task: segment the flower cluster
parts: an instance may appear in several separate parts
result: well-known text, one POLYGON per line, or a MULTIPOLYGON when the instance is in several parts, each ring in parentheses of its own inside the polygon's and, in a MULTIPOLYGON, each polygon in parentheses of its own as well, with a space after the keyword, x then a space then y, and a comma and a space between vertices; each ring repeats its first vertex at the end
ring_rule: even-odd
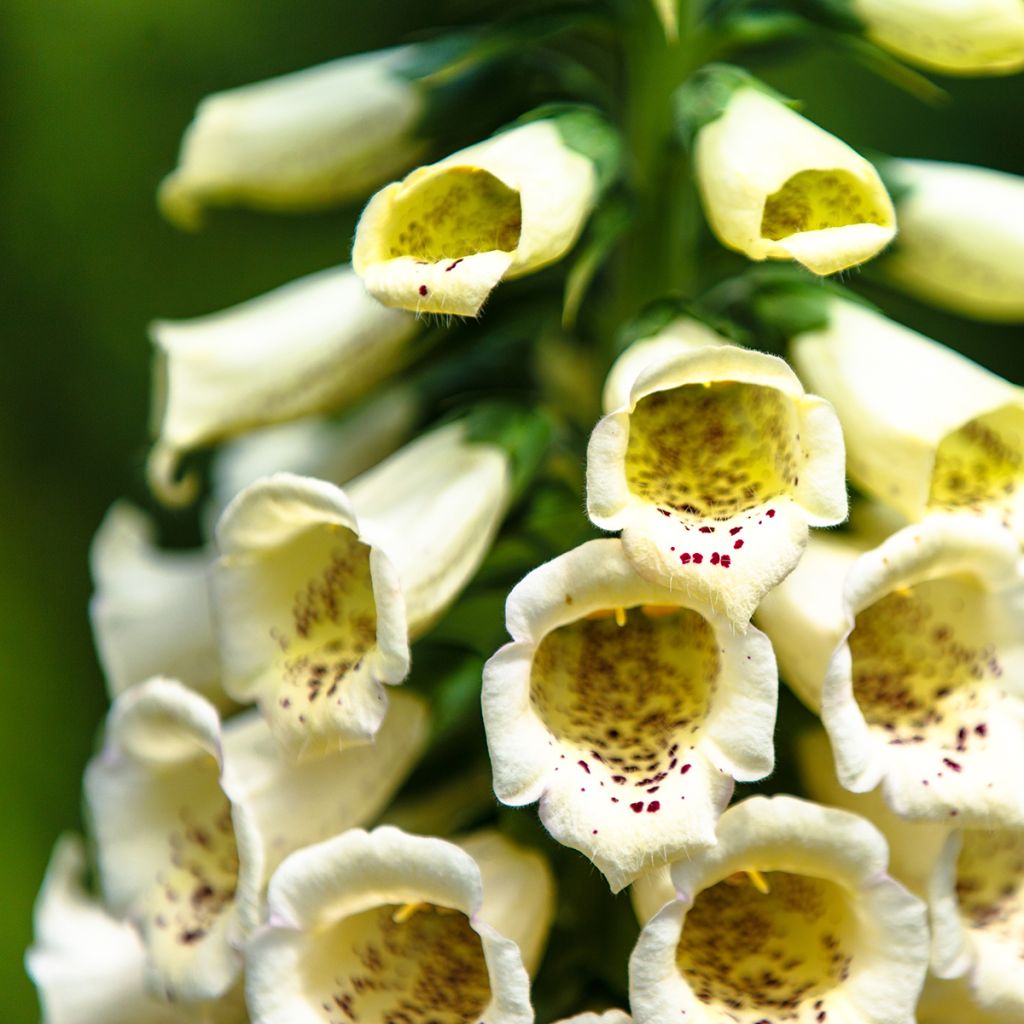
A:
POLYGON ((562 8, 333 63, 205 99, 159 196, 165 215, 189 228, 220 204, 299 210, 344 203, 376 187, 357 224, 349 265, 324 269, 222 313, 154 325, 156 434, 147 469, 154 494, 169 506, 201 503, 202 548, 165 550, 146 511, 116 503, 94 540, 92 622, 113 705, 84 782, 88 837, 59 840, 37 906, 36 941, 27 959, 49 1024, 531 1024, 536 1012, 582 1024, 709 1024, 1005 1022, 1024 1020, 1024 570, 1024 395, 1019 388, 821 277, 879 258, 880 280, 970 317, 1023 320, 1024 183, 1003 173, 902 158, 867 160, 743 69, 707 60, 785 35, 809 42, 830 31, 873 59, 955 74, 1001 74, 1024 68, 1024 9, 1018 1, 822 0, 797 17, 760 5, 635 0, 588 18, 562 8), (530 54, 544 54, 546 104, 439 160, 429 126, 454 119, 484 79, 502 81, 530 54), (736 272, 700 277, 698 231, 681 257, 674 231, 699 208, 736 272), (824 728, 793 739, 799 713, 780 702, 779 674, 824 728), (637 922, 615 922, 613 894, 629 887, 637 922), (732 802, 737 782, 777 791, 732 802), (510 808, 538 803, 543 832, 510 808))

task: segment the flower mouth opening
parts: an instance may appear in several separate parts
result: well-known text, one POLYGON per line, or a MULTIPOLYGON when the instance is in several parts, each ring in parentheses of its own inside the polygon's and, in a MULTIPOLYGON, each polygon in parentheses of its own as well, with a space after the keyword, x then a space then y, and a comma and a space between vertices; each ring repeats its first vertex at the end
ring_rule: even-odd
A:
POLYGON ((1016 949, 1024 947, 1024 830, 1007 830, 981 831, 972 829, 962 832, 962 844, 956 867, 956 892, 960 915, 965 927, 973 931, 983 931, 987 935, 1016 949))
POLYGON ((853 695, 868 725, 894 745, 932 743, 949 750, 943 763, 950 772, 959 772, 962 767, 956 756, 984 743, 988 730, 986 715, 991 709, 983 691, 1003 675, 993 634, 990 601, 978 583, 967 575, 954 575, 921 582, 892 591, 857 614, 849 642, 852 658, 853 695))
POLYGON ((766 199, 760 229, 762 237, 774 241, 780 241, 794 234, 864 224, 888 226, 892 218, 877 206, 871 187, 849 171, 838 169, 808 169, 791 176, 780 189, 766 199))
POLYGON ((418 261, 429 263, 462 259, 479 253, 495 251, 510 253, 520 244, 522 215, 520 195, 489 172, 473 167, 452 167, 431 174, 403 190, 391 207, 384 247, 388 258, 411 257, 418 261))
POLYGON ((426 903, 380 906, 346 918, 315 934, 305 961, 308 988, 326 1024, 344 1024, 358 1020, 400 1021, 404 1024, 469 1024, 478 1020, 491 1002, 489 973, 480 938, 462 912, 426 903))
POLYGON ((971 420, 945 436, 937 448, 928 504, 930 509, 951 511, 970 510, 979 512, 986 506, 994 506, 1002 513, 1006 525, 1010 525, 1008 519, 1024 478, 1024 409, 1014 406, 1007 406, 971 420))
POLYGON ((633 494, 672 512, 682 521, 727 520, 788 492, 799 483, 798 466, 802 460, 798 413, 792 400, 775 388, 731 381, 689 384, 670 390, 656 392, 639 400, 630 418, 625 467, 628 487, 633 494))
POLYGON ((828 1022, 829 996, 848 978, 859 931, 844 888, 832 881, 788 872, 750 870, 733 875, 700 892, 687 913, 676 951, 676 966, 698 1001, 738 1024, 758 1024, 768 1019, 828 1022))
POLYGON ((612 798, 627 782, 651 795, 668 775, 690 769, 686 757, 708 715, 717 686, 721 663, 714 629, 700 614, 689 609, 639 606, 573 621, 548 633, 537 648, 531 671, 530 700, 540 720, 563 747, 575 747, 585 773, 598 775, 612 798))

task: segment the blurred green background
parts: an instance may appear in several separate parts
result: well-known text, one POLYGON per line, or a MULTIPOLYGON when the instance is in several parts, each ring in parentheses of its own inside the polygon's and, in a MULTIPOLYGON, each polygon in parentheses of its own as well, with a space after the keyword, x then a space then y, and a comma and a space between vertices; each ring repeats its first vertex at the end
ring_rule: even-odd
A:
MULTIPOLYGON (((0 722, 3 884, 0 906, 0 1020, 35 1021, 39 1014, 20 962, 31 935, 31 905, 53 842, 61 830, 80 827, 80 778, 107 703, 87 624, 89 540, 109 504, 123 494, 146 503, 142 466, 147 444, 149 348, 144 329, 152 317, 194 315, 226 306, 345 257, 357 210, 303 218, 218 213, 201 235, 183 235, 159 220, 152 197, 158 180, 173 165, 181 132, 202 95, 347 53, 408 39, 431 22, 465 22, 490 6, 478 2, 359 4, 335 0, 226 0, 158 5, 109 0, 16 0, 0 9, 0 93, 3 97, 1 224, 4 362, 0 380, 0 667, 7 701, 0 722)), ((942 108, 929 108, 833 52, 757 61, 757 71, 783 91, 805 99, 805 113, 859 148, 982 164, 1024 174, 1024 78, 943 82, 952 100, 942 108)), ((971 324, 874 289, 864 289, 891 314, 1020 380, 1022 371, 1020 329, 971 324)), ((188 539, 188 519, 167 518, 168 537, 188 539)), ((861 276, 844 275, 856 287, 861 276)))

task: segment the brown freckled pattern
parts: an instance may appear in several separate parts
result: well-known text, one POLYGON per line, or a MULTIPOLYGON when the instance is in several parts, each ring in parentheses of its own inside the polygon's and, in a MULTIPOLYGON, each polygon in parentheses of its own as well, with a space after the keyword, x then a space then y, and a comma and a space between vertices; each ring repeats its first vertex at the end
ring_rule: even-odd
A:
POLYGON ((375 908, 343 920, 324 935, 306 964, 311 989, 322 994, 318 1000, 328 1024, 469 1024, 478 1020, 491 1000, 489 979, 480 939, 463 913, 426 904, 406 916, 407 909, 392 905, 375 908))
POLYGON ((795 437, 798 420, 793 401, 774 388, 731 382, 718 382, 708 385, 694 384, 652 394, 640 400, 631 415, 625 467, 629 490, 665 509, 671 509, 682 522, 708 519, 725 520, 790 490, 795 474, 806 457, 795 437))
POLYGON ((609 617, 581 619, 548 633, 536 650, 531 673, 531 702, 542 721, 562 742, 576 745, 592 769, 616 784, 649 788, 662 783, 682 740, 700 729, 714 695, 720 662, 713 629, 700 614, 682 607, 672 614, 650 617, 637 608, 629 609, 624 627, 609 617))
POLYGON ((425 262, 454 261, 445 270, 453 271, 461 259, 480 252, 495 251, 513 252, 518 245, 521 231, 521 206, 519 194, 486 171, 470 167, 454 167, 432 175, 410 189, 393 204, 389 219, 388 251, 391 258, 410 256, 425 262))
POLYGON ((843 889, 831 881, 783 872, 765 872, 769 893, 761 894, 747 878, 727 879, 699 893, 685 920, 676 958, 679 970, 699 1000, 724 1021, 753 1024, 767 1019, 773 1024, 789 1021, 805 1024, 818 1018, 830 995, 848 975, 853 958, 850 949, 855 940, 856 924, 843 889))
POLYGON ((1005 526, 1013 526, 1014 505, 1019 503, 1017 493, 1024 479, 1024 409, 1007 407, 975 419, 947 435, 938 446, 929 497, 929 510, 971 510, 979 513, 986 510, 996 510, 1005 526))
POLYGON ((780 240, 797 233, 861 224, 886 224, 888 216, 875 206, 870 188, 852 173, 844 170, 811 170, 803 170, 789 178, 783 186, 766 200, 762 217, 761 236, 773 240, 780 240))
POLYGON ((1005 697, 999 683, 1003 671, 993 637, 987 594, 968 576, 953 576, 925 581, 888 594, 858 614, 849 640, 852 657, 854 697, 869 726, 882 732, 892 746, 927 744, 936 749, 936 768, 961 772, 970 762, 970 756, 987 747, 986 719, 1005 697))
POLYGON ((956 889, 960 907, 960 914, 966 928, 981 931, 1012 949, 1018 957, 1024 958, 1024 830, 965 830, 956 870, 956 889))

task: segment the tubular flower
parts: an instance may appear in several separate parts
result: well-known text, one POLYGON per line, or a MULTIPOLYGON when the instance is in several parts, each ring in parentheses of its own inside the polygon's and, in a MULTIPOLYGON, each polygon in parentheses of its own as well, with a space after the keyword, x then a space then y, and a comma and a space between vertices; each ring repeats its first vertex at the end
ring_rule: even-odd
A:
POLYGON ((1024 1019, 1024 973, 1021 969, 1021 951, 1024 940, 1024 831, 986 828, 952 833, 944 847, 929 889, 932 927, 932 970, 939 978, 965 978, 974 1001, 988 1016, 1007 1023, 1024 1019))
POLYGON ((285 474, 270 476, 243 490, 226 509, 216 529, 220 555, 212 578, 226 691, 242 701, 256 700, 281 743, 303 752, 372 740, 388 705, 381 683, 399 684, 409 672, 409 639, 425 631, 466 585, 488 549, 509 501, 509 456, 498 445, 470 441, 463 423, 451 423, 417 440, 353 483, 347 493, 322 481, 285 474))
POLYGON ((833 299, 829 304, 829 323, 825 328, 799 335, 792 344, 793 362, 804 383, 833 402, 844 429, 850 478, 859 486, 914 521, 931 512, 954 512, 994 519, 1024 540, 1024 398, 1022 390, 951 350, 854 303, 833 299))
POLYGON ((732 794, 733 780, 753 781, 771 772, 778 677, 769 642, 754 628, 741 634, 708 603, 681 589, 667 591, 637 574, 616 539, 591 541, 534 570, 510 593, 505 621, 513 640, 494 655, 485 666, 482 701, 496 794, 504 803, 517 806, 540 800, 540 817, 555 839, 589 856, 617 892, 648 867, 714 844, 714 824, 732 794))
POLYGON ((180 458, 187 452, 257 426, 288 420, 353 401, 401 367, 417 327, 414 317, 382 306, 365 293, 359 278, 345 265, 308 275, 245 303, 217 313, 185 321, 156 321, 150 331, 157 350, 153 401, 159 435, 149 460, 149 479, 156 493, 170 503, 183 503, 193 498, 194 481, 176 482, 175 476, 180 458))
POLYGON ((187 1007, 164 1002, 151 996, 143 986, 145 951, 133 926, 115 919, 84 889, 85 857, 80 839, 67 834, 56 845, 34 910, 35 943, 26 956, 26 969, 40 992, 44 1024, 189 1024, 200 1020, 208 1024, 243 1024, 247 1019, 239 993, 234 991, 215 1003, 206 1002, 187 1007))
POLYGON ((580 110, 523 124, 411 173, 403 180, 387 186, 371 199, 357 226, 352 259, 369 292, 386 305, 414 311, 476 316, 499 280, 525 275, 561 258, 574 243, 598 197, 601 170, 588 153, 592 147, 610 150, 610 130, 596 114, 580 110))
POLYGON ((221 996, 239 975, 241 941, 261 920, 260 895, 272 870, 292 850, 368 820, 381 809, 407 773, 425 740, 426 722, 422 703, 409 696, 396 701, 375 744, 296 764, 282 756, 257 713, 236 717, 222 730, 213 706, 171 680, 151 680, 122 695, 112 708, 104 752, 88 767, 85 790, 96 833, 100 877, 107 903, 116 915, 129 917, 140 931, 146 953, 146 988, 164 999, 201 1000, 221 996))
POLYGON ((386 825, 369 833, 354 830, 293 854, 281 866, 269 884, 270 926, 251 941, 247 950, 247 995, 254 1024, 291 1024, 322 1019, 323 1012, 341 1011, 342 1019, 528 1024, 533 1020, 527 971, 516 942, 505 929, 510 909, 516 927, 526 927, 543 942, 551 916, 552 884, 543 860, 494 837, 486 841, 494 856, 475 861, 473 837, 462 847, 439 839, 412 836, 386 825), (514 871, 520 882, 517 907, 502 899, 498 907, 489 906, 489 889, 501 881, 494 869, 514 871))
POLYGON ((881 265, 887 276, 902 288, 932 304, 981 320, 1024 321, 1024 178, 980 167, 919 160, 890 160, 883 171, 899 185, 897 207, 900 225, 899 243, 881 265))
POLYGON ((236 205, 283 210, 309 210, 353 199, 411 164, 424 149, 412 132, 424 108, 424 95, 400 71, 415 49, 404 47, 346 57, 277 78, 212 95, 201 102, 183 140, 178 167, 160 184, 159 201, 164 214, 179 226, 194 229, 201 225, 204 206, 236 205))
POLYGON ((1024 10, 1019 0, 965 0, 937 3, 932 0, 845 0, 846 5, 863 23, 868 39, 914 64, 939 73, 963 75, 1008 74, 1024 69, 1024 10))
POLYGON ((892 203, 874 166, 840 140, 798 114, 744 73, 724 66, 712 66, 697 74, 681 91, 678 107, 687 132, 692 133, 696 180, 709 224, 720 242, 754 260, 793 259, 817 274, 830 274, 855 266, 878 254, 896 235, 896 222, 892 203))
POLYGON ((621 530, 625 552, 641 574, 670 588, 682 586, 721 608, 736 625, 745 625, 762 595, 794 569, 807 541, 808 527, 840 523, 847 515, 842 433, 830 404, 805 392, 792 370, 779 358, 729 345, 706 346, 694 341, 684 350, 651 359, 633 382, 627 400, 596 424, 587 454, 587 498, 589 518, 602 529, 621 530))
POLYGON ((692 1024, 713 1024, 726 1019, 751 1023, 768 1020, 842 1021, 851 1024, 910 1024, 927 963, 928 940, 924 905, 885 874, 887 853, 884 838, 867 822, 851 814, 783 796, 751 798, 729 809, 719 821, 717 846, 697 858, 677 861, 670 868, 675 897, 646 922, 630 960, 630 1000, 636 1024, 657 1024, 684 1019, 692 1024))
POLYGON ((221 707, 229 703, 220 685, 220 670, 207 587, 210 559, 204 551, 170 552, 155 547, 153 522, 140 510, 124 502, 112 505, 93 541, 90 558, 95 590, 90 605, 90 617, 97 648, 111 697, 115 697, 130 686, 159 674, 167 674, 198 691, 221 707))

